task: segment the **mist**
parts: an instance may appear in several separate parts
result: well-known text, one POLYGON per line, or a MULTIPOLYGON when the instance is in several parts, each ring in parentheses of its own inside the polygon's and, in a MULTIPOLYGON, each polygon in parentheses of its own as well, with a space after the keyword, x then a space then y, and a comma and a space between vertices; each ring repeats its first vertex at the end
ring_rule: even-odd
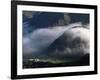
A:
POLYGON ((88 30, 87 25, 85 25, 86 27, 82 27, 84 26, 80 23, 82 22, 80 22, 76 23, 70 24, 66 26, 57 26, 44 28, 40 28, 35 30, 30 34, 29 34, 23 38, 23 54, 26 55, 43 55, 50 56, 50 55, 55 57, 56 56, 67 56, 65 57, 70 56, 81 56, 85 54, 89 53, 89 43, 90 35, 89 37, 90 32, 89 34, 89 28, 88 30))

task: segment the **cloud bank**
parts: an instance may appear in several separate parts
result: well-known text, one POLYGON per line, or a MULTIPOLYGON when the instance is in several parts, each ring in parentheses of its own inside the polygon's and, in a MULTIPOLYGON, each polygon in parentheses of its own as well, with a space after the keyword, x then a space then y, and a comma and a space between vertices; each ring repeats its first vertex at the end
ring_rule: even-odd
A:
POLYGON ((76 56, 74 55, 79 56, 81 56, 85 54, 89 53, 89 42, 90 36, 89 29, 84 27, 85 28, 81 27, 84 26, 80 23, 73 23, 75 24, 71 24, 67 26, 63 26, 48 28, 50 27, 46 28, 43 28, 37 29, 27 36, 23 38, 23 54, 26 55, 26 54, 29 55, 45 55, 49 56, 51 55, 55 57, 56 56, 76 56))
POLYGON ((90 44, 89 38, 90 40, 90 35, 88 34, 90 34, 88 29, 80 27, 75 27, 77 28, 73 28, 67 31, 65 31, 63 35, 53 42, 48 49, 49 55, 60 56, 72 57, 75 56, 82 56, 89 53, 89 49, 90 45, 89 42, 90 44))

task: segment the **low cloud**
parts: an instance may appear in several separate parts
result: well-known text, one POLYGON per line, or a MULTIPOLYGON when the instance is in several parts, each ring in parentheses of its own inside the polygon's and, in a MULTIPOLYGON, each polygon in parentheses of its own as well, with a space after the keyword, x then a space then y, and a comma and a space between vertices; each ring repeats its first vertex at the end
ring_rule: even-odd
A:
POLYGON ((69 55, 73 56, 77 55, 75 56, 81 56, 85 54, 89 53, 89 49, 90 45, 89 42, 90 44, 89 38, 90 40, 89 30, 85 28, 79 27, 75 28, 73 28, 68 31, 64 31, 66 32, 54 42, 53 42, 49 48, 47 49, 49 50, 48 53, 49 51, 51 55, 51 52, 53 56, 53 54, 59 56, 57 55, 61 56, 61 55, 65 56, 69 56, 69 55))
POLYGON ((74 55, 79 56, 89 53, 89 41, 90 37, 89 33, 89 29, 85 28, 83 28, 81 23, 74 23, 76 24, 71 24, 67 26, 62 26, 50 28, 41 28, 36 30, 27 36, 23 38, 23 51, 24 55, 27 54, 29 54, 38 55, 39 52, 39 55, 48 55, 47 56, 51 55, 55 57, 56 56, 60 57, 63 56, 72 56, 74 55))

